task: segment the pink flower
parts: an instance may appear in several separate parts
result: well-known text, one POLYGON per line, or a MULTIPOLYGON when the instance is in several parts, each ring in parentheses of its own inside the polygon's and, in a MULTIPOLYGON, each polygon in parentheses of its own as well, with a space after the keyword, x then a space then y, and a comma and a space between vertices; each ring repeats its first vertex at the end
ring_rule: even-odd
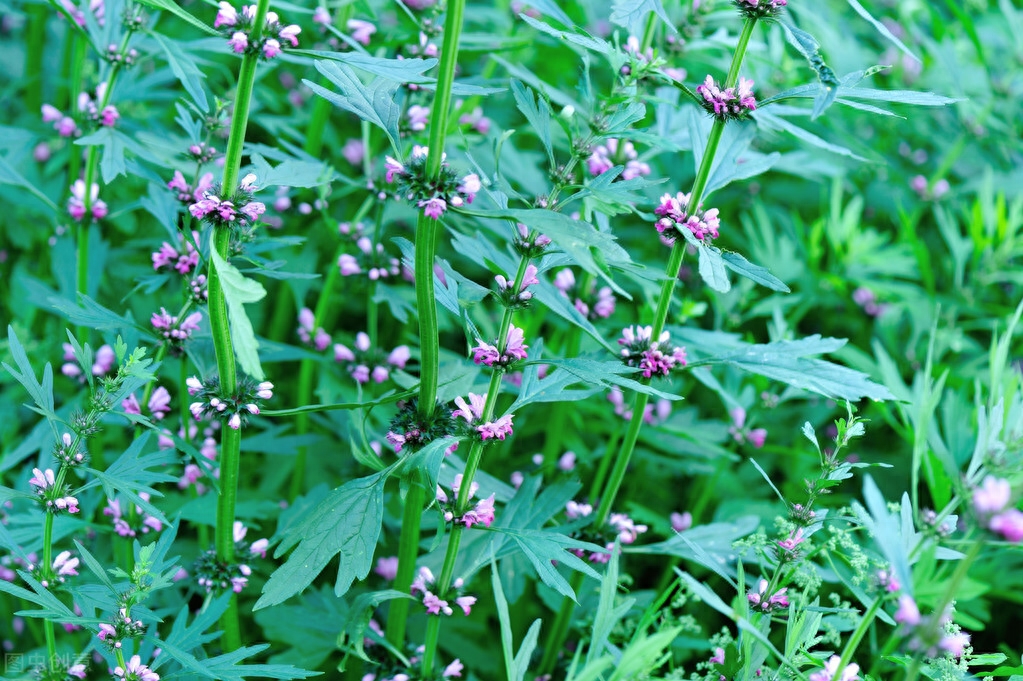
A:
POLYGON ((805 541, 803 534, 803 528, 799 527, 787 538, 777 542, 779 547, 785 551, 790 553, 795 551, 799 545, 805 541))
POLYGON ((469 401, 468 405, 461 396, 456 397, 454 402, 460 408, 451 413, 453 418, 463 417, 469 424, 481 417, 486 403, 487 394, 478 395, 468 392, 469 401))
POLYGON ((453 612, 446 601, 441 599, 431 592, 427 591, 424 596, 423 601, 427 613, 436 615, 443 614, 450 616, 453 612))
POLYGON ((248 47, 248 37, 246 33, 239 31, 234 33, 228 42, 229 47, 236 53, 241 54, 245 52, 248 47))
POLYGON ((58 576, 74 576, 78 575, 77 568, 79 564, 79 559, 75 557, 68 551, 63 551, 57 555, 53 561, 52 568, 58 576))
POLYGON ((961 632, 955 633, 944 636, 939 644, 940 648, 954 657, 959 658, 963 656, 965 647, 970 643, 970 635, 961 632))
POLYGON ((43 104, 41 108, 42 117, 42 121, 46 123, 55 122, 63 118, 63 114, 53 106, 49 104, 43 104))
POLYGON ((576 454, 571 451, 567 451, 558 459, 557 466, 560 470, 568 472, 574 470, 576 463, 576 454))
MULTIPOLYGON (((342 148, 342 155, 348 163, 354 166, 358 166, 362 163, 365 153, 365 149, 362 140, 355 138, 350 138, 342 148)), ((388 182, 392 181, 388 178, 388 182)))
POLYGON ((566 503, 566 515, 568 519, 573 520, 582 517, 587 517, 593 513, 593 507, 589 504, 583 503, 581 504, 573 500, 566 503))
POLYGON ((377 30, 375 25, 366 21, 355 19, 350 19, 347 23, 347 29, 352 35, 352 39, 365 46, 369 45, 371 37, 377 30))
POLYGON ((29 479, 29 484, 35 487, 39 493, 55 486, 55 475, 53 469, 46 469, 44 472, 38 468, 33 468, 33 477, 29 479))
POLYGON ((341 276, 349 276, 361 273, 362 271, 357 259, 353 256, 349 254, 342 254, 337 261, 341 276))
POLYGON ((278 40, 271 38, 265 41, 263 47, 263 57, 266 59, 273 59, 281 53, 281 45, 278 40))
POLYGON ((895 621, 908 627, 914 627, 921 623, 921 614, 913 598, 907 594, 903 594, 898 599, 899 606, 894 616, 895 621))
POLYGON ((397 575, 399 560, 396 556, 378 558, 374 572, 387 581, 393 581, 397 575))
POLYGON ((114 670, 114 675, 126 681, 130 679, 133 681, 159 681, 160 677, 157 673, 153 672, 148 666, 141 664, 141 659, 139 655, 134 655, 130 659, 125 670, 118 666, 114 670))
POLYGON ((725 664, 725 650, 721 647, 716 647, 714 654, 709 660, 710 663, 717 664, 725 664))
POLYGON ((86 669, 84 664, 79 663, 70 666, 67 671, 67 675, 75 677, 84 680, 86 677, 86 669))
POLYGON ((504 440, 509 435, 513 433, 512 421, 513 415, 506 415, 493 422, 488 422, 481 425, 477 426, 477 431, 483 440, 494 439, 504 440))
POLYGON ((322 6, 318 6, 314 11, 312 21, 315 23, 326 26, 332 23, 332 19, 328 10, 322 6))
POLYGON ((106 127, 114 127, 117 121, 120 117, 118 110, 112 105, 107 105, 102 111, 100 115, 100 125, 106 127))
POLYGON ((988 475, 983 481, 982 485, 973 491, 973 501, 974 511, 979 515, 985 516, 998 513, 1008 505, 1011 497, 1011 487, 1007 480, 988 475))
POLYGON ((1000 534, 1009 542, 1016 543, 1023 541, 1023 513, 1017 509, 1013 508, 996 515, 991 519, 988 526, 990 530, 1000 534))
POLYGON ((395 348, 392 351, 388 356, 387 361, 390 364, 400 369, 404 369, 411 356, 408 346, 403 345, 395 348))
POLYGON ((400 162, 389 156, 385 159, 385 170, 386 168, 385 178, 388 183, 393 182, 396 175, 404 175, 406 171, 405 167, 400 162))
POLYGON ((458 192, 466 196, 466 201, 471 204, 476 194, 481 190, 482 186, 480 179, 475 173, 464 176, 457 188, 458 192))
POLYGON ((683 513, 674 512, 670 514, 670 521, 672 529, 676 532, 682 532, 692 527, 693 519, 690 512, 687 511, 683 513))
POLYGON ((297 35, 301 32, 301 28, 296 25, 290 25, 281 29, 278 35, 281 41, 285 41, 291 44, 292 47, 298 47, 298 42, 297 35))
POLYGON ((740 105, 751 111, 756 110, 756 101, 753 92, 754 81, 741 77, 738 84, 737 95, 740 105))
POLYGON ((238 21, 237 12, 231 4, 222 0, 219 4, 219 9, 215 19, 214 28, 219 28, 222 26, 235 26, 238 21))
POLYGON ((461 608, 466 616, 470 615, 472 606, 477 602, 477 598, 474 596, 464 596, 456 598, 455 603, 461 608))
POLYGON ((836 655, 831 657, 825 665, 824 669, 813 673, 809 677, 809 681, 855 681, 858 677, 859 666, 855 664, 850 664, 843 669, 839 670, 838 666, 841 662, 841 657, 836 655))
MULTIPOLYGON (((459 659, 456 659, 444 669, 442 673, 443 678, 461 677, 464 666, 459 659)), ((404 0, 406 4, 413 5, 413 0, 404 0)))
POLYGON ((493 494, 488 498, 480 500, 473 509, 464 514, 461 521, 466 528, 470 528, 475 524, 482 524, 489 528, 495 519, 495 506, 494 508, 495 495, 493 494))
POLYGON ((427 200, 420 200, 417 205, 423 209, 424 215, 433 219, 439 219, 446 210, 447 204, 442 198, 434 197, 427 200))

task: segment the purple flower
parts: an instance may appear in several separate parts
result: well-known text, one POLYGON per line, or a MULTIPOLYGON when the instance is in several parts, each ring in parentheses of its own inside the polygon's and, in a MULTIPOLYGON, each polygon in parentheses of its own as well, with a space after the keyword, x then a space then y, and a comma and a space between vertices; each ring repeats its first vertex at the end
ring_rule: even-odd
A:
POLYGON ((273 59, 281 53, 281 45, 278 40, 271 38, 265 41, 262 49, 264 59, 273 59))
POLYGON ((512 419, 513 415, 506 415, 493 422, 488 422, 481 425, 477 426, 477 431, 480 435, 482 440, 494 439, 503 440, 513 432, 512 419))
POLYGON ((57 555, 53 561, 52 568, 58 577, 69 576, 74 576, 78 575, 77 568, 79 564, 79 559, 75 557, 68 551, 63 551, 57 555))
POLYGON ((227 43, 235 53, 242 54, 248 49, 248 35, 243 32, 239 31, 234 33, 227 43))
POLYGON ((332 19, 328 10, 322 6, 318 6, 314 11, 312 21, 315 23, 326 26, 332 23, 332 19))
POLYGON ((461 396, 456 397, 454 401, 458 409, 451 413, 453 418, 464 418, 467 422, 471 423, 481 417, 486 404, 487 394, 479 395, 468 393, 469 401, 468 405, 461 396))
MULTIPOLYGON (((443 678, 461 677, 464 666, 459 659, 456 659, 443 670, 442 675, 443 678)), ((404 0, 405 3, 411 6, 414 6, 414 0, 404 0)), ((432 4, 432 0, 430 0, 430 4, 432 4)), ((417 1, 422 2, 422 0, 418 0, 417 1)), ((392 681, 396 681, 394 678, 392 681)))
POLYGON ((424 215, 433 219, 439 219, 446 210, 447 204, 442 198, 434 197, 427 200, 420 200, 417 205, 423 209, 424 215))
POLYGON ((973 491, 973 509, 978 515, 986 516, 998 513, 1008 505, 1011 497, 1011 487, 1007 480, 988 475, 983 481, 981 486, 973 491))
POLYGON ((914 627, 921 623, 921 614, 913 598, 907 594, 903 594, 898 599, 899 606, 894 616, 895 621, 908 627, 914 627))
POLYGON ((683 513, 672 512, 669 518, 672 529, 676 532, 682 532, 692 527, 693 522, 693 518, 690 512, 687 511, 683 513))
POLYGON ((297 47, 298 45, 297 35, 301 33, 301 28, 296 25, 288 25, 281 29, 278 34, 278 37, 281 41, 290 43, 291 47, 297 47))
POLYGON ((219 10, 215 19, 214 28, 219 28, 223 26, 235 26, 238 21, 237 12, 231 4, 222 0, 219 4, 219 10))
POLYGON ((1001 535, 1008 541, 1014 543, 1020 543, 1023 539, 1023 513, 1017 509, 1013 508, 992 517, 988 525, 989 529, 1001 535))
POLYGON ((839 670, 838 666, 841 662, 841 657, 836 655, 831 657, 825 665, 824 669, 815 672, 809 676, 809 681, 855 681, 858 677, 859 666, 856 664, 849 664, 843 669, 839 670))
POLYGON ((377 30, 375 25, 366 21, 355 19, 350 19, 347 23, 347 29, 352 35, 352 39, 360 43, 365 46, 369 45, 371 37, 377 30))
POLYGON ((725 662, 725 650, 721 647, 716 647, 714 654, 709 660, 710 663, 715 664, 719 664, 723 665, 725 662))
POLYGON ((442 600, 437 596, 431 592, 427 591, 424 596, 423 600, 423 604, 426 608, 426 613, 431 614, 438 615, 442 613, 449 616, 454 612, 445 600, 442 600))
POLYGON ((377 560, 374 572, 379 575, 384 579, 388 581, 393 581, 397 575, 399 560, 397 556, 382 557, 377 560))
POLYGON ((425 130, 428 123, 428 117, 430 112, 430 108, 419 105, 413 105, 408 110, 407 114, 409 121, 409 129, 413 131, 421 131, 425 130))
POLYGON ((769 582, 765 579, 761 579, 758 584, 757 591, 750 590, 747 594, 747 599, 750 604, 764 612, 769 612, 776 609, 788 607, 789 603, 786 594, 787 589, 783 588, 772 594, 768 594, 769 582))
POLYGON ((393 158, 388 156, 385 161, 385 170, 386 168, 385 178, 388 183, 393 182, 395 177, 406 174, 406 170, 403 164, 402 164, 393 158))
POLYGON ((789 553, 796 551, 797 547, 805 541, 802 527, 798 527, 794 532, 790 534, 788 538, 778 541, 777 543, 780 548, 789 553))

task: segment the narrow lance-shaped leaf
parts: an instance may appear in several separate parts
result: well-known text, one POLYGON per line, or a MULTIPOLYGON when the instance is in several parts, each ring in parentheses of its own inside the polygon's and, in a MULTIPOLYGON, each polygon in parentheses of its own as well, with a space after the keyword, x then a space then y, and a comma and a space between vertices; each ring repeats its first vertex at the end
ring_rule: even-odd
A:
POLYGON ((244 308, 244 304, 256 302, 265 297, 266 291, 260 283, 245 277, 233 266, 220 256, 216 249, 211 249, 210 256, 220 278, 227 306, 233 347, 243 370, 258 381, 265 378, 257 352, 259 345, 252 327, 244 308))

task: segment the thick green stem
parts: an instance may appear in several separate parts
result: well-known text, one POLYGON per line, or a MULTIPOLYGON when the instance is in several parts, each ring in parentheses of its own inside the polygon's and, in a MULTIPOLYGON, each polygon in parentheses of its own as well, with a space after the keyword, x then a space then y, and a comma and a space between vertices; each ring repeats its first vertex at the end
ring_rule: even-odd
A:
MULTIPOLYGON (((642 426, 644 412, 650 396, 645 393, 638 393, 636 398, 631 419, 606 487, 600 495, 600 501, 593 526, 600 527, 609 515, 626 472, 642 426)), ((656 339, 662 332, 667 320, 679 272, 686 250, 686 243, 681 239, 676 241, 671 253, 658 299, 652 326, 652 338, 656 339)), ((701 204, 724 128, 724 120, 715 118, 703 156, 696 176, 688 205, 697 208, 701 204)), ((568 631, 568 625, 575 603, 569 599, 564 599, 551 636, 540 667, 540 674, 546 674, 552 671, 568 631)), ((725 87, 731 87, 735 85, 756 21, 748 18, 744 23, 726 80, 725 87)))
MULTIPOLYGON (((218 498, 215 543, 218 558, 228 564, 234 561, 234 543, 233 530, 238 489, 241 431, 225 427, 222 431, 220 466, 220 494, 218 498)), ((222 184, 225 195, 232 194, 238 184, 242 154, 254 85, 258 54, 246 53, 242 59, 229 139, 227 146, 222 184)), ((225 296, 219 274, 211 258, 208 274, 208 308, 221 389, 225 395, 233 394, 237 388, 237 367, 230 334, 225 296)), ((222 645, 223 651, 233 651, 241 646, 237 599, 232 597, 231 604, 220 621, 224 631, 222 645)), ((226 260, 229 256, 231 230, 221 227, 215 227, 213 245, 219 255, 226 260)), ((251 39, 258 43, 269 5, 269 0, 258 0, 251 39)))
POLYGON ((842 671, 850 663, 857 647, 871 625, 882 603, 883 599, 877 598, 862 618, 843 650, 837 669, 842 671))
POLYGON ((24 98, 25 106, 29 113, 33 115, 39 115, 43 101, 43 81, 42 76, 46 34, 46 26, 50 13, 43 4, 31 5, 26 9, 29 19, 25 36, 26 44, 25 76, 24 80, 25 92, 24 98))
MULTIPOLYGON (((416 562, 419 548, 420 527, 426 496, 425 489, 417 484, 411 484, 403 504, 402 529, 399 542, 398 569, 394 583, 394 589, 402 593, 408 593, 415 575, 416 562)), ((394 646, 402 646, 405 637, 408 614, 411 602, 404 598, 392 600, 388 614, 386 637, 394 646)))
MULTIPOLYGON (((415 257, 415 282, 420 344, 420 390, 418 398, 418 412, 424 420, 430 418, 435 410, 439 377, 439 330, 434 280, 434 265, 439 222, 420 213, 417 223, 415 257)), ((428 178, 436 179, 440 176, 447 132, 447 122, 466 0, 450 0, 447 9, 436 93, 433 101, 426 172, 428 178)), ((402 547, 409 546, 417 548, 399 556, 399 576, 411 575, 417 556, 420 537, 420 527, 418 522, 407 523, 407 516, 421 511, 425 493, 414 498, 411 492, 406 499, 406 506, 419 499, 418 508, 407 508, 399 542, 402 547)), ((404 622, 398 623, 397 619, 405 619, 407 609, 400 605, 390 608, 387 625, 388 638, 397 646, 402 642, 393 637, 404 628, 404 622)), ((411 582, 406 585, 404 581, 395 583, 395 589, 406 593, 411 582)), ((432 667, 432 653, 433 647, 427 647, 432 667)))

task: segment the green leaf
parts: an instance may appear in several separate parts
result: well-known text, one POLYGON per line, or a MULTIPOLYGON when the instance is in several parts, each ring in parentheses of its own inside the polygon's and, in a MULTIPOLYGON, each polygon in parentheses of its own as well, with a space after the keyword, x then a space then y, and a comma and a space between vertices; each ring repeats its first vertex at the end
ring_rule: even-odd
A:
POLYGON ((184 47, 154 31, 149 34, 160 46, 164 51, 169 65, 175 77, 177 78, 198 108, 204 113, 209 112, 209 103, 202 82, 205 75, 198 67, 184 47))
POLYGON ((845 147, 831 143, 784 118, 783 115, 799 115, 804 116, 809 113, 805 109, 781 105, 774 105, 767 109, 761 109, 756 112, 755 118, 764 130, 776 130, 790 134, 800 140, 818 148, 843 156, 860 161, 868 160, 845 147))
POLYGON ((44 368, 41 383, 37 380, 24 348, 19 341, 13 327, 8 325, 8 341, 10 352, 17 368, 13 368, 5 362, 1 365, 13 378, 25 388, 36 405, 35 411, 49 419, 57 420, 57 416, 54 410, 53 385, 53 377, 51 364, 47 363, 44 368))
POLYGON ((57 205, 45 194, 37 188, 23 176, 2 156, 0 156, 0 184, 7 184, 21 187, 27 190, 49 208, 51 212, 55 214, 59 212, 57 205))
POLYGON ((395 468, 394 472, 407 478, 415 478, 427 490, 432 494, 437 486, 441 466, 445 459, 446 452, 450 446, 456 442, 456 438, 450 437, 444 437, 433 441, 421 449, 410 455, 403 457, 395 468))
POLYGON ((662 391, 628 377, 639 373, 639 368, 627 366, 618 360, 606 361, 597 360, 587 356, 567 359, 549 359, 542 362, 553 367, 557 367, 573 374, 582 382, 597 385, 605 389, 609 389, 613 386, 619 386, 626 389, 645 393, 663 399, 675 401, 683 399, 681 396, 662 391))
POLYGON ((212 36, 220 36, 219 32, 204 23, 182 8, 178 3, 171 0, 139 0, 140 4, 157 9, 170 12, 175 15, 206 33, 212 36))
POLYGON ((904 53, 919 63, 923 62, 897 37, 881 22, 876 19, 856 0, 846 0, 849 4, 861 17, 865 19, 884 37, 895 45, 904 53))
POLYGON ((591 639, 587 653, 586 662, 587 666, 594 663, 602 654, 609 641, 612 630, 624 619, 635 602, 634 598, 625 599, 618 607, 614 606, 619 587, 618 581, 621 550, 620 544, 616 540, 599 592, 598 606, 594 618, 591 639))
POLYGON ((279 558, 291 548, 296 547, 284 564, 275 571, 265 585, 254 609, 259 609, 278 604, 300 592, 314 580, 333 557, 341 553, 334 593, 339 597, 345 594, 356 579, 365 579, 371 569, 374 550, 381 530, 384 486, 390 471, 385 470, 364 478, 354 480, 333 491, 307 514, 305 518, 286 533, 275 552, 275 557, 279 558))
MULTIPOLYGON (((732 350, 711 358, 691 361, 690 366, 698 366, 704 364, 726 364, 834 399, 856 401, 865 397, 875 400, 890 400, 896 398, 883 386, 872 382, 866 374, 823 360, 809 358, 808 356, 833 352, 845 345, 845 340, 825 338, 815 335, 798 341, 782 341, 759 345, 735 343, 732 350)), ((699 338, 682 329, 671 330, 677 340, 685 338, 699 338)), ((716 353, 721 348, 712 348, 716 353)))
POLYGON ((216 678, 207 669, 204 662, 200 662, 192 652, 220 637, 221 632, 205 633, 212 627, 216 626, 221 615, 226 611, 231 599, 231 593, 225 593, 213 599, 203 608, 197 611, 191 623, 188 622, 190 612, 187 605, 183 606, 173 621, 170 632, 166 638, 160 641, 160 646, 166 654, 153 659, 150 668, 156 671, 168 660, 174 660, 190 671, 208 678, 216 678))
POLYGON ((247 678, 296 679, 303 679, 322 674, 320 672, 304 670, 291 665, 269 664, 238 664, 241 660, 258 655, 269 647, 265 644, 244 647, 234 651, 214 657, 203 659, 202 664, 205 668, 206 675, 221 681, 241 681, 247 678))
POLYGON ((623 651, 621 657, 615 664, 614 672, 611 676, 609 681, 628 680, 642 678, 648 678, 651 672, 662 665, 670 654, 667 650, 678 637, 682 629, 677 627, 661 630, 654 634, 636 639, 623 651))
MULTIPOLYGON (((894 514, 888 510, 887 504, 877 485, 869 474, 864 476, 863 493, 869 515, 855 502, 853 508, 857 510, 866 528, 874 538, 903 588, 911 595, 913 583, 909 560, 902 531, 903 523, 898 514, 894 514)), ((912 531, 912 521, 910 517, 910 531, 912 531)), ((906 509, 911 513, 911 507, 906 509)))
POLYGON ((721 251, 721 257, 724 264, 727 268, 755 282, 775 291, 789 293, 790 289, 786 284, 776 277, 766 268, 752 263, 739 253, 728 251, 721 251))
POLYGON ((357 656, 366 661, 372 661, 367 655, 364 648, 366 638, 371 635, 374 643, 384 646, 395 658, 403 661, 407 666, 408 662, 402 653, 388 641, 369 630, 369 623, 377 607, 382 603, 397 599, 409 599, 416 600, 410 594, 392 590, 381 590, 361 594, 352 604, 346 617, 346 625, 342 634, 339 638, 339 644, 353 652, 357 656), (347 637, 347 644, 343 641, 347 637))
POLYGON ((88 146, 103 146, 103 153, 100 163, 101 174, 104 183, 109 184, 118 176, 127 174, 127 165, 125 159, 125 149, 132 141, 123 133, 111 127, 101 127, 98 131, 86 136, 82 137, 75 141, 75 145, 88 146))
POLYGON ((607 549, 593 543, 577 540, 554 531, 502 528, 495 528, 491 530, 504 534, 511 538, 533 566, 542 582, 566 597, 576 601, 575 594, 568 582, 560 573, 553 563, 557 563, 596 579, 600 579, 599 575, 585 562, 569 551, 569 549, 580 549, 586 551, 604 553, 607 549))
POLYGON ((292 605, 283 605, 256 613, 255 618, 267 640, 291 647, 281 653, 279 645, 274 646, 275 654, 270 657, 269 662, 299 664, 308 668, 319 668, 328 657, 337 652, 338 636, 344 628, 348 615, 348 608, 343 599, 336 598, 329 587, 324 587, 301 595, 299 603, 292 605))
POLYGON ((513 641, 508 603, 506 599, 496 565, 491 561, 492 588, 497 608, 501 631, 501 637, 506 673, 508 681, 523 681, 528 670, 532 655, 536 648, 542 620, 538 619, 534 620, 520 646, 518 653, 513 656, 513 641))
POLYGON ((439 61, 435 58, 422 59, 418 58, 404 59, 393 59, 377 57, 353 51, 340 52, 309 50, 288 50, 289 54, 296 54, 331 61, 340 62, 376 76, 401 84, 415 83, 420 84, 435 83, 435 79, 424 74, 435 67, 439 61))
POLYGON ((530 350, 530 355, 535 362, 526 366, 522 372, 522 380, 517 398, 507 411, 514 412, 529 404, 581 400, 600 392, 600 388, 585 388, 569 391, 566 387, 582 382, 578 376, 568 371, 556 371, 542 379, 538 378, 541 364, 543 343, 539 338, 530 350))
POLYGON ((540 31, 574 45, 580 46, 592 51, 609 56, 615 52, 615 48, 609 43, 599 38, 595 38, 577 27, 572 26, 573 32, 569 32, 554 28, 548 24, 525 14, 519 14, 520 18, 526 23, 540 31))
POLYGON ((256 174, 259 187, 281 186, 288 187, 311 188, 318 187, 330 182, 333 171, 327 164, 295 159, 288 159, 273 167, 261 154, 255 153, 251 156, 253 165, 252 172, 256 174))
POLYGON ((612 11, 610 17, 612 23, 630 30, 633 34, 638 35, 642 32, 644 19, 647 14, 653 12, 668 26, 672 33, 678 32, 674 24, 666 13, 661 0, 613 0, 612 5, 612 11))
POLYGON ((534 92, 525 86, 518 80, 512 79, 511 84, 512 91, 518 109, 523 113, 529 123, 531 129, 537 136, 546 150, 549 162, 553 168, 555 163, 551 133, 551 107, 544 96, 534 99, 534 92))
POLYGON ((401 84, 392 80, 379 77, 368 83, 364 83, 348 65, 329 61, 319 60, 314 63, 317 70, 340 89, 340 93, 333 92, 307 79, 302 81, 314 92, 339 107, 356 115, 380 128, 387 136, 396 155, 400 155, 398 124, 402 110, 396 101, 396 94, 401 84))
POLYGON ((716 291, 726 293, 730 290, 731 286, 721 254, 720 249, 707 245, 701 242, 698 248, 699 258, 699 273, 706 284, 716 291))
POLYGON ((802 53, 816 73, 822 89, 816 100, 812 115, 814 120, 833 104, 836 99, 840 82, 833 72, 826 64, 820 52, 820 44, 812 35, 790 23, 783 21, 782 25, 785 30, 788 41, 802 53))
POLYGON ((630 546, 624 551, 631 553, 662 555, 671 555, 695 562, 715 572, 731 583, 736 575, 734 542, 756 531, 760 523, 759 518, 755 516, 744 516, 730 522, 718 522, 698 526, 677 534, 673 537, 663 542, 639 546, 630 546))
POLYGON ((245 277, 233 266, 221 257, 215 249, 210 249, 210 256, 219 276, 228 310, 232 344, 242 369, 253 378, 261 381, 265 378, 258 355, 258 344, 250 321, 244 309, 244 304, 256 302, 265 297, 266 291, 260 283, 245 277))
POLYGON ((154 496, 164 496, 152 485, 177 481, 176 477, 165 472, 160 472, 151 469, 158 468, 165 471, 170 466, 177 464, 178 456, 174 450, 159 450, 143 455, 142 451, 148 443, 151 435, 150 431, 144 433, 131 444, 119 458, 104 471, 100 471, 90 468, 86 469, 95 476, 82 489, 88 489, 101 483, 107 498, 114 498, 118 492, 127 497, 130 502, 140 507, 148 514, 158 519, 165 524, 170 524, 158 508, 140 496, 139 491, 154 496))

